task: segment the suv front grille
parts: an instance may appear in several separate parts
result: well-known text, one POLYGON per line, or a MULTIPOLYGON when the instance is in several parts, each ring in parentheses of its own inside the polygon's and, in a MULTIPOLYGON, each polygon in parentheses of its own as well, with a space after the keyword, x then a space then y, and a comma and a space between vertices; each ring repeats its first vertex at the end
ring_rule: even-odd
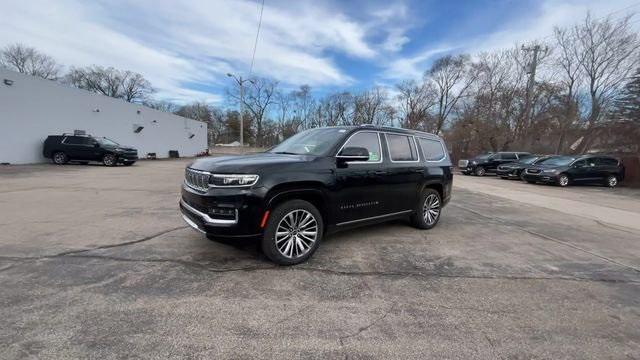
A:
POLYGON ((207 172, 195 170, 187 168, 185 172, 185 183, 190 187, 197 190, 204 192, 208 190, 209 186, 209 180, 210 174, 207 172))
POLYGON ((533 174, 537 174, 541 172, 541 170, 537 169, 526 169, 526 173, 533 174))

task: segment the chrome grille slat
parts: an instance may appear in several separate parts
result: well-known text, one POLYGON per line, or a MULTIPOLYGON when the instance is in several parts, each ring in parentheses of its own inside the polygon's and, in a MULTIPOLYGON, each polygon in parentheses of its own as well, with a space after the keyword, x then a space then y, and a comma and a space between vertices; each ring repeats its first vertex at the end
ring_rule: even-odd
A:
POLYGON ((199 171, 188 168, 185 171, 185 183, 190 187, 196 190, 203 192, 207 191, 209 188, 209 183, 210 173, 205 172, 203 171, 199 171))

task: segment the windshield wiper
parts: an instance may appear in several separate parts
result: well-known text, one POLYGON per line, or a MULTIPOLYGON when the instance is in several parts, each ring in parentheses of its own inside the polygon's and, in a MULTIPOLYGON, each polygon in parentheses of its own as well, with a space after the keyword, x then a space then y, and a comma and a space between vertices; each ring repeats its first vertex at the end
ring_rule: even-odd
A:
POLYGON ((278 151, 280 152, 274 152, 272 153, 278 154, 282 154, 297 155, 301 155, 301 154, 290 152, 282 151, 278 151))

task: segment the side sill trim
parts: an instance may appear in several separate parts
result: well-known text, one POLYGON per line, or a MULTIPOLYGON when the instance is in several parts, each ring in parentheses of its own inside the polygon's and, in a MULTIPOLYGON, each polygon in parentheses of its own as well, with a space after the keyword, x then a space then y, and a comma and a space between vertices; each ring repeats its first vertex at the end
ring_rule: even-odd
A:
POLYGON ((338 223, 337 222, 336 226, 341 226, 356 223, 365 221, 372 220, 380 219, 393 216, 409 213, 413 211, 414 210, 407 210, 403 211, 392 213, 377 216, 365 218, 354 220, 338 223))

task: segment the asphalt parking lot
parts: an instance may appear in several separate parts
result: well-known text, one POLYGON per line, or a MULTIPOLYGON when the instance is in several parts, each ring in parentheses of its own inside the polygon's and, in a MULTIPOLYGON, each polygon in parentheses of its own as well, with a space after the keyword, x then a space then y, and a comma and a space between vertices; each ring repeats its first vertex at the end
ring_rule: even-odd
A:
POLYGON ((453 198, 436 229, 420 232, 399 221, 350 231, 326 238, 310 262, 294 267, 278 267, 267 261, 251 243, 225 244, 211 241, 184 225, 176 207, 186 159, 177 161, 143 161, 132 167, 73 166, 44 165, 0 167, 0 358, 313 358, 386 358, 529 359, 533 358, 640 359, 640 192, 626 188, 572 187, 565 189, 490 178, 455 176, 453 198))

